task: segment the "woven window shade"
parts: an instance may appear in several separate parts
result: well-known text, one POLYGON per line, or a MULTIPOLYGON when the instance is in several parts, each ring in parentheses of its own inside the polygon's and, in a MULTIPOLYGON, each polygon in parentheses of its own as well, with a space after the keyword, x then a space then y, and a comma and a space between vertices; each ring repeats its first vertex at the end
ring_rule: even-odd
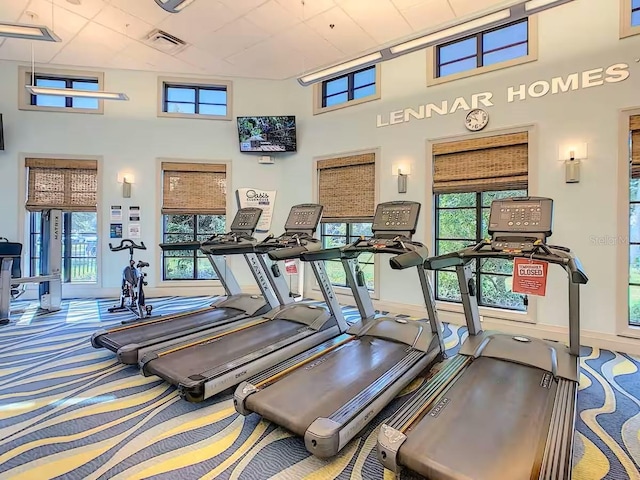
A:
POLYGON ((226 211, 226 166, 214 164, 186 163, 162 162, 163 176, 163 195, 162 214, 183 214, 224 215, 226 211))
POLYGON ((70 211, 97 211, 97 162, 93 160, 35 159, 27 158, 25 164, 28 169, 28 191, 26 207, 28 211, 39 211, 53 208, 70 211))
POLYGON ((631 178, 640 178, 640 115, 636 116, 632 116, 630 120, 631 140, 631 178))
POLYGON ((521 133, 504 135, 461 141, 438 144, 433 145, 434 164, 433 181, 433 194, 475 192, 481 191, 526 189, 528 185, 528 133, 521 133))
POLYGON ((323 222, 340 222, 367 221, 373 218, 375 211, 375 153, 365 154, 322 160, 317 163, 319 187, 319 203, 323 205, 323 222))

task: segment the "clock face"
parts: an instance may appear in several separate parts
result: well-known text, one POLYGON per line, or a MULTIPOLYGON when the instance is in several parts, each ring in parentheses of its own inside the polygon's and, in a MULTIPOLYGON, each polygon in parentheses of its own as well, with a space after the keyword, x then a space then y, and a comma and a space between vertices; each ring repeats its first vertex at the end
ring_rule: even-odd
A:
POLYGON ((488 123, 489 117, 487 112, 481 109, 472 109, 467 115, 465 119, 465 125, 468 130, 473 131, 478 131, 483 129, 488 123))

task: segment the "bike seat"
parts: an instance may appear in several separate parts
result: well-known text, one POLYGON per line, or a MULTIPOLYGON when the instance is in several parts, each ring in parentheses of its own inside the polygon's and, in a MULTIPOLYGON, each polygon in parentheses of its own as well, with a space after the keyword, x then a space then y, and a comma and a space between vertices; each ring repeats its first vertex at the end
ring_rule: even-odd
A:
POLYGON ((149 267, 151 265, 147 262, 145 262, 139 261, 137 265, 138 269, 139 268, 149 267))

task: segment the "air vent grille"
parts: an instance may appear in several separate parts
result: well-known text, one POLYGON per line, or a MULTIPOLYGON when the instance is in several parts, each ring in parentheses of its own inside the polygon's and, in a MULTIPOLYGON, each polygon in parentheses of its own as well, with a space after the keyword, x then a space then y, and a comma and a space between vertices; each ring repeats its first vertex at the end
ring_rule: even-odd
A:
POLYGON ((189 45, 184 41, 170 34, 159 29, 153 29, 145 38, 145 43, 149 46, 157 50, 167 54, 174 55, 186 48, 189 45))

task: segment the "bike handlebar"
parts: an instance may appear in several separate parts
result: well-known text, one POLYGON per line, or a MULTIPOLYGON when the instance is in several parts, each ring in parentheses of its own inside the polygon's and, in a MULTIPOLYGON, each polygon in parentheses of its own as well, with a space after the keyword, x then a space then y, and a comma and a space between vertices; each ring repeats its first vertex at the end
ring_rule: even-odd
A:
POLYGON ((140 242, 140 244, 136 244, 133 240, 127 239, 123 239, 118 246, 114 247, 110 242, 109 247, 112 252, 120 251, 129 249, 132 253, 133 249, 137 249, 146 250, 146 245, 145 247, 144 242, 140 242))

